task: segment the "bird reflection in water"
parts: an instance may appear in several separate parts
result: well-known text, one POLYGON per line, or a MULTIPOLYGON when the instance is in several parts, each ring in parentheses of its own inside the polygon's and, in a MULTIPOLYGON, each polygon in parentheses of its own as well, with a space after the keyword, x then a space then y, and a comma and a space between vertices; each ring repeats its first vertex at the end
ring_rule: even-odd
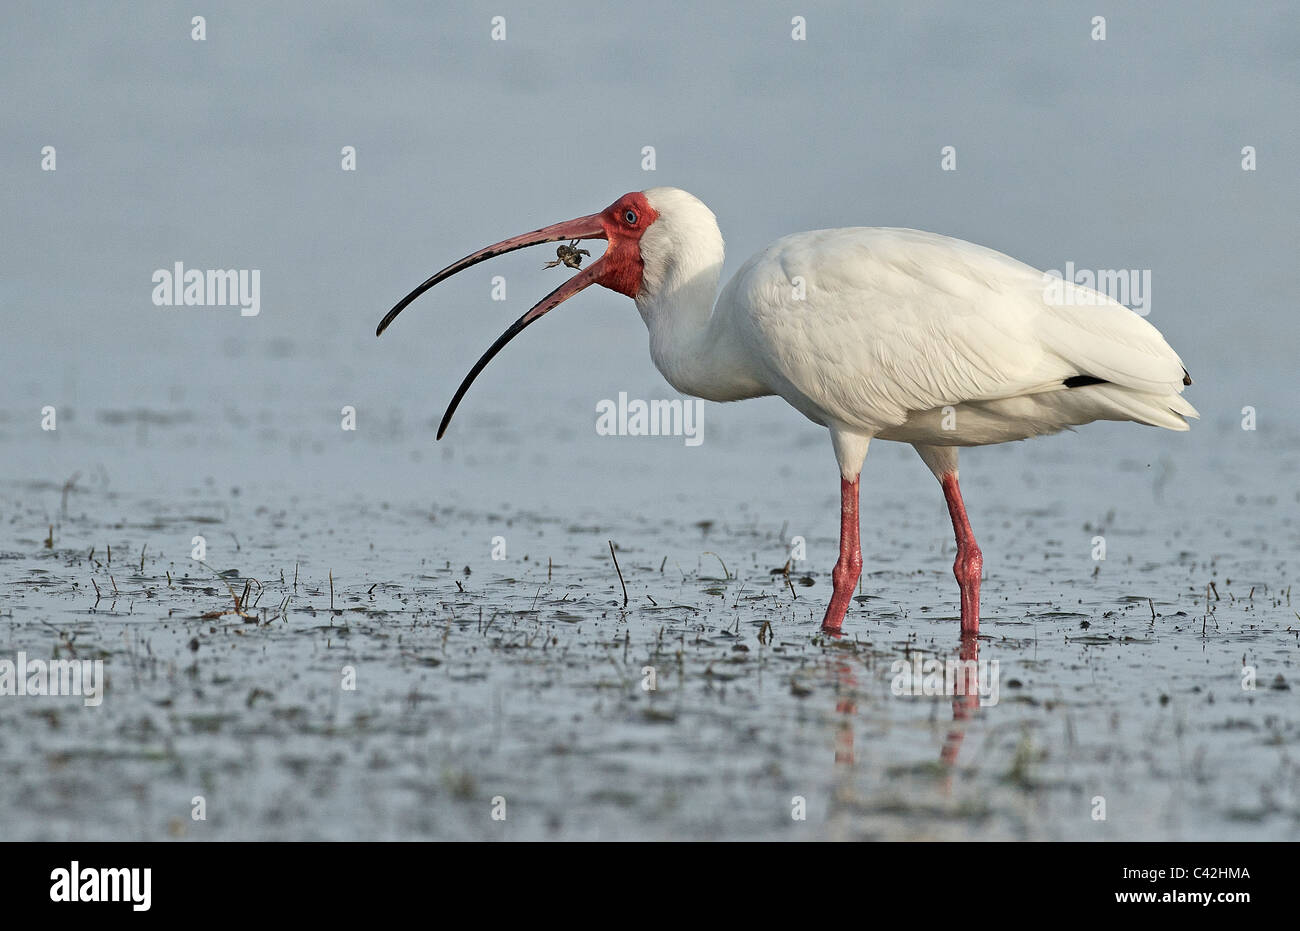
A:
MULTIPOLYGON (((950 792, 960 752, 968 725, 981 705, 979 666, 979 637, 963 636, 954 661, 944 665, 953 670, 952 724, 945 736, 939 753, 939 763, 943 771, 945 793, 950 792)), ((838 657, 830 661, 829 669, 836 691, 836 727, 834 741, 834 758, 836 766, 850 769, 856 765, 854 728, 859 694, 859 684, 854 661, 849 658, 838 657)))

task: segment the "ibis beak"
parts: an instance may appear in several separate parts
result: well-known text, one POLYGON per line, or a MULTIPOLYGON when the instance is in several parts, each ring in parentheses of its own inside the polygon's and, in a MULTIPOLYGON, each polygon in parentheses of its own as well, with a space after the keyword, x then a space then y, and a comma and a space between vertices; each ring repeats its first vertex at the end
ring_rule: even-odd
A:
MULTIPOLYGON (((381 335, 399 313, 421 295, 442 281, 482 261, 528 246, 559 241, 608 238, 599 214, 595 214, 556 224, 510 238, 477 251, 436 273, 396 304, 384 317, 376 329, 376 336, 381 335)), ((509 341, 542 316, 566 300, 599 280, 604 269, 602 256, 562 284, 512 324, 482 356, 474 365, 457 390, 441 421, 436 438, 442 438, 458 405, 478 375, 509 341)))

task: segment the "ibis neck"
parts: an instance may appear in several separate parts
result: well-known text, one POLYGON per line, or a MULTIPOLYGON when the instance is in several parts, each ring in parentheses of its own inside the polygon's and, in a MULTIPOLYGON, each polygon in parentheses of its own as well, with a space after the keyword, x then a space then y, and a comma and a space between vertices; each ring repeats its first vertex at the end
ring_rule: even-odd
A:
POLYGON ((652 295, 644 291, 636 297, 637 306, 649 332, 650 351, 653 362, 669 383, 680 392, 712 401, 729 401, 769 394, 751 373, 725 308, 715 303, 722 264, 720 255, 716 262, 709 262, 687 273, 666 275, 652 295))

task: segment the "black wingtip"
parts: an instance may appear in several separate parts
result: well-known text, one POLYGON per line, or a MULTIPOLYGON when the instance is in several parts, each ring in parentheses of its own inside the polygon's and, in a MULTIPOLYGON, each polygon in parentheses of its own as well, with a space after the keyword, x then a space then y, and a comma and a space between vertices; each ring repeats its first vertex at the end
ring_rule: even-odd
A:
POLYGON ((1193 380, 1185 368, 1183 371, 1184 372, 1183 383, 1185 386, 1189 386, 1193 384, 1193 380))
POLYGON ((1088 386, 1107 383, 1104 379, 1088 375, 1078 375, 1066 378, 1063 382, 1063 385, 1068 388, 1072 388, 1088 386))

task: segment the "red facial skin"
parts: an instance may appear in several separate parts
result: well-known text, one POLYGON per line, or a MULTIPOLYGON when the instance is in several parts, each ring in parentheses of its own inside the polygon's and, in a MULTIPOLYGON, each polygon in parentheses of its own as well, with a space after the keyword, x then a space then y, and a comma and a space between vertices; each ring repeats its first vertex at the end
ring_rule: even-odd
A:
POLYGON ((609 245, 599 262, 604 266, 595 283, 633 298, 639 293, 643 277, 644 265, 640 252, 640 240, 645 229, 659 217, 642 192, 631 192, 618 199, 599 215, 609 245), (629 222, 629 214, 636 219, 629 222))

